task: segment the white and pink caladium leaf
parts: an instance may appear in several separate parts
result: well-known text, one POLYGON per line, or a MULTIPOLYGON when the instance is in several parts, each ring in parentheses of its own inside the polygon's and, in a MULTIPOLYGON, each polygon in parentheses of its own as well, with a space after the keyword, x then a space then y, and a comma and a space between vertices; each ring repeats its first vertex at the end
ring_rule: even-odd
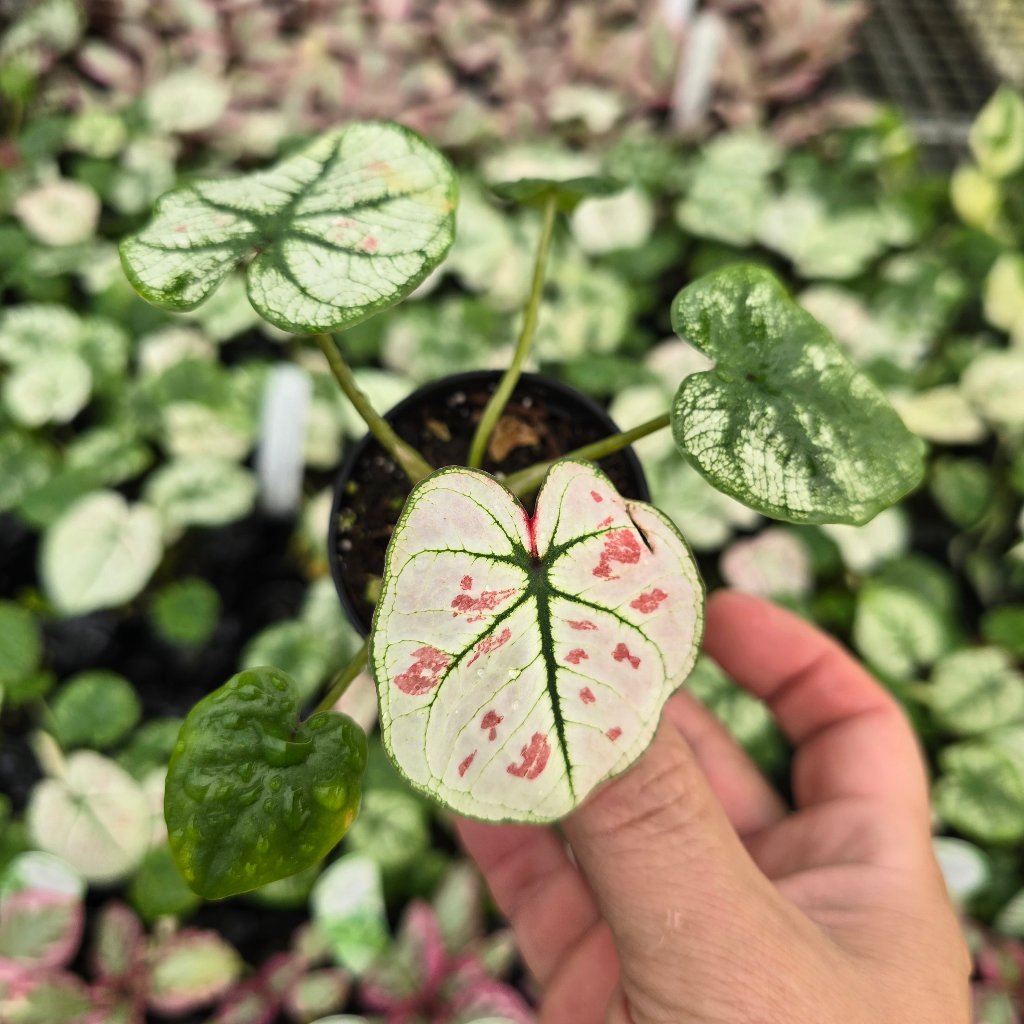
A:
POLYGON ((566 460, 554 465, 539 492, 533 517, 494 477, 460 466, 438 470, 412 490, 390 544, 371 642, 370 661, 378 689, 384 744, 396 766, 416 787, 461 814, 487 821, 549 822, 571 812, 598 784, 628 768, 650 744, 664 703, 693 668, 702 634, 704 590, 694 559, 675 526, 653 506, 622 499, 606 476, 592 463, 566 460))

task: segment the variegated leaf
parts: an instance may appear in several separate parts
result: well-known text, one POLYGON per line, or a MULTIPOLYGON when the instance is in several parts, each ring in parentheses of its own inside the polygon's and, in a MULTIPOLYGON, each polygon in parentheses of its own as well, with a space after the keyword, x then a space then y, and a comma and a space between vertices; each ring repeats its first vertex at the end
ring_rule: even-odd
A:
POLYGON ((590 463, 562 461, 551 470, 540 492, 533 518, 493 477, 475 470, 448 468, 434 473, 413 490, 390 545, 371 643, 371 662, 379 693, 383 739, 394 762, 414 785, 460 813, 486 820, 548 821, 569 813, 602 781, 626 769, 648 747, 665 701, 692 669, 703 627, 703 589, 693 557, 672 522, 651 506, 622 499, 602 472, 590 463))
POLYGON ((232 179, 197 181, 163 195, 149 224, 121 244, 121 256, 127 275, 140 294, 153 303, 174 310, 192 309, 209 296, 233 267, 247 262, 248 294, 254 308, 272 324, 291 331, 327 331, 349 325, 395 303, 415 288, 441 260, 453 241, 457 182, 447 160, 415 133, 393 122, 357 123, 326 134, 270 170, 232 179))

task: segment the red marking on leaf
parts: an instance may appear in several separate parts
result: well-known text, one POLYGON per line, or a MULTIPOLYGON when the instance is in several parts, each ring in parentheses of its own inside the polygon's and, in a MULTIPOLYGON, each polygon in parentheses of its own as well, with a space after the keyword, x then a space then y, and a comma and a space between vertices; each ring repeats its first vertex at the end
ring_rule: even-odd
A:
POLYGON ((478 614, 467 617, 467 622, 476 622, 484 619, 484 613, 492 611, 499 605, 518 592, 514 587, 496 591, 483 591, 479 597, 474 598, 462 593, 455 597, 451 603, 451 607, 456 609, 452 617, 457 617, 460 612, 473 612, 478 614))
POLYGON ((394 683, 403 692, 412 696, 422 695, 432 690, 437 684, 440 676, 451 660, 449 655, 430 646, 424 646, 412 653, 415 660, 409 669, 395 677, 394 683))
POLYGON ((627 564, 635 564, 640 560, 641 548, 633 530, 625 528, 615 530, 609 531, 604 538, 604 546, 598 566, 594 568, 593 575, 608 580, 620 578, 612 574, 611 563, 616 562, 627 564))
POLYGON ((180 223, 175 226, 174 231, 177 233, 182 233, 188 231, 188 225, 184 223, 180 223))
POLYGON ((533 558, 537 558, 536 531, 536 524, 535 519, 524 512, 523 514, 524 522, 530 546, 530 553, 533 558))
POLYGON ((573 630, 580 631, 592 631, 597 629, 597 626, 592 621, 586 620, 568 620, 568 624, 573 630))
POLYGON ((372 236, 366 236, 360 244, 360 249, 365 252, 370 253, 376 252, 379 246, 379 242, 378 239, 372 236))
POLYGON ((589 687, 585 687, 580 690, 580 698, 584 704, 592 704, 596 702, 596 697, 590 689, 589 687))
POLYGON ((511 631, 509 627, 505 627, 500 634, 490 636, 478 642, 474 650, 473 656, 467 664, 467 667, 471 665, 480 657, 490 653, 504 645, 511 638, 511 631))
POLYGON ((602 496, 596 491, 592 490, 589 494, 596 503, 600 503, 604 500, 602 496))
POLYGON ((390 164, 385 161, 374 161, 367 165, 367 170, 383 172, 391 170, 390 164))
POLYGON ((458 769, 459 776, 463 777, 475 758, 478 751, 474 750, 459 764, 458 769))
POLYGON ((653 612, 668 596, 661 588, 657 588, 647 593, 643 593, 631 602, 630 606, 646 614, 653 612))
POLYGON ((614 520, 614 516, 609 516, 600 522, 598 525, 599 528, 603 528, 611 525, 614 520))
POLYGON ((617 740, 622 734, 622 729, 617 726, 610 728, 606 733, 606 736, 613 742, 617 740))
POLYGON ((355 226, 355 221, 350 218, 344 216, 340 216, 334 220, 334 226, 340 228, 349 228, 355 226))
POLYGON ((463 591, 468 591, 472 589, 473 585, 473 581, 471 575, 464 575, 461 579, 460 586, 463 591))
POLYGON ((583 649, 577 648, 570 651, 566 656, 566 661, 574 665, 578 665, 582 660, 586 660, 590 657, 583 649))
POLYGON ((640 658, 631 654, 625 643, 620 642, 615 649, 613 653, 613 658, 619 662, 628 660, 634 670, 640 666, 640 658))
POLYGON ((481 721, 480 728, 484 730, 489 730, 489 734, 488 738, 491 742, 495 741, 497 733, 497 726, 503 721, 503 717, 491 709, 486 712, 481 721))
POLYGON ((506 769, 508 774, 529 780, 536 779, 547 765, 551 751, 550 745, 546 737, 540 733, 534 733, 529 743, 521 748, 522 764, 509 764, 506 769))

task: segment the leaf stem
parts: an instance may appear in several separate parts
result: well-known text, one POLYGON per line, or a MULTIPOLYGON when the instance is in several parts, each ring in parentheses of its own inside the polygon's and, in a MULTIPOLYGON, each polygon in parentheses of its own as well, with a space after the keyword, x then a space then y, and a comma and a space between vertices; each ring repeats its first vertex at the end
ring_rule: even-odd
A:
POLYGON ((471 443, 467 464, 471 468, 481 467, 493 432, 518 381, 536 329, 557 211, 557 198, 553 190, 547 197, 543 212, 543 222, 535 257, 531 287, 524 313, 523 321, 512 360, 484 410, 471 443))
POLYGON ((345 360, 332 336, 325 333, 317 333, 314 337, 325 357, 333 374, 342 390, 378 442, 392 456, 414 485, 431 473, 433 469, 418 451, 402 439, 373 407, 366 394, 358 387, 351 369, 345 360))
POLYGON ((638 426, 581 447, 563 455, 557 460, 545 461, 523 469, 507 477, 503 482, 506 487, 521 498, 527 497, 539 487, 550 468, 557 462, 565 459, 598 460, 627 447, 635 441, 666 427, 670 422, 670 414, 666 412, 638 426))
POLYGON ((363 670, 367 664, 368 650, 368 641, 365 641, 347 665, 338 672, 333 679, 327 693, 314 710, 313 714, 331 710, 353 681, 363 670))

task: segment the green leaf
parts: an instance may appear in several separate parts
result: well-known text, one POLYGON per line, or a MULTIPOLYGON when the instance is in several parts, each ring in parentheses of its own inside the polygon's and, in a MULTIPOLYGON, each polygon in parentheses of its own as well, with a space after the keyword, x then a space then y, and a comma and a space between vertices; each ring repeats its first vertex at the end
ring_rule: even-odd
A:
POLYGON ((1024 349, 987 350, 972 362, 963 373, 961 381, 963 392, 971 404, 995 427, 1018 433, 1024 431, 1024 404, 1020 399, 1024 386, 1024 349))
POLYGON ((0 686, 6 687, 32 675, 39 667, 42 650, 42 639, 38 624, 31 612, 12 602, 2 601, 0 605, 0 686))
POLYGON ((86 746, 102 750, 113 746, 126 736, 140 720, 142 709, 134 689, 129 681, 116 673, 105 670, 94 670, 77 674, 65 682, 55 693, 50 704, 56 736, 63 748, 86 746))
POLYGON ((962 529, 969 529, 977 524, 990 509, 995 490, 995 483, 990 469, 983 461, 976 459, 943 457, 935 460, 931 468, 930 490, 937 504, 950 521, 962 529))
POLYGON ((302 702, 311 699, 337 663, 332 636, 305 622, 292 620, 272 624, 255 636, 243 650, 240 661, 241 668, 253 668, 263 665, 275 665, 294 680, 302 702))
POLYGON ((42 780, 33 791, 26 814, 27 822, 34 846, 64 859, 86 880, 102 884, 117 880, 131 872, 140 861, 149 843, 152 829, 152 815, 148 798, 139 784, 114 762, 92 751, 78 751, 68 757, 64 775, 60 778, 42 780))
POLYGON ((384 873, 393 873, 411 866, 431 845, 424 802, 411 793, 394 790, 368 788, 358 817, 346 839, 346 848, 352 852, 362 853, 374 860, 384 873))
POLYGON ((992 266, 984 280, 983 303, 985 318, 989 323, 1011 335, 1015 343, 1024 341, 1024 254, 1008 250, 1001 253, 992 266))
POLYGON ((46 482, 52 472, 56 457, 52 449, 46 444, 32 437, 10 429, 0 436, 0 512, 5 512, 17 507, 26 496, 46 482))
POLYGON ((460 468, 441 469, 413 489, 390 543, 370 647, 370 663, 378 689, 382 735, 390 757, 414 787, 463 814, 486 820, 549 821, 569 812, 603 781, 627 769, 649 745, 664 703, 693 667, 703 623, 703 589, 692 556, 672 523, 651 505, 621 499, 604 474, 589 462, 558 462, 543 483, 532 519, 510 493, 486 473, 460 468))
POLYGON ((149 720, 139 727, 132 735, 129 741, 117 755, 117 762, 137 780, 142 781, 156 769, 164 769, 171 758, 183 720, 175 717, 164 717, 149 720))
POLYGON ((336 330, 385 309, 413 290, 441 260, 453 241, 457 183, 448 162, 415 133, 394 123, 357 123, 325 135, 268 171, 221 181, 199 181, 168 193, 158 201, 153 221, 121 244, 122 263, 130 280, 144 298, 167 309, 190 310, 207 298, 233 267, 246 261, 249 300, 265 319, 286 330, 308 332, 336 330))
POLYGON ((760 512, 794 522, 863 524, 917 485, 923 473, 923 443, 909 433, 877 388, 844 357, 827 331, 791 300, 777 280, 765 269, 751 265, 730 267, 708 275, 682 290, 673 303, 673 328, 716 362, 714 369, 689 375, 678 389, 672 408, 673 433, 678 446, 713 485, 760 512))
POLYGON ((996 178, 1006 178, 1024 168, 1024 97, 1007 86, 1002 86, 993 95, 979 114, 971 128, 970 137, 971 150, 985 173, 996 178))
POLYGON ((782 761, 785 753, 785 743, 772 715, 765 705, 731 680, 712 660, 701 655, 684 687, 713 713, 742 747, 751 755, 764 770, 770 771, 782 761))
POLYGON ((180 918, 194 910, 202 903, 201 897, 189 889, 176 866, 169 846, 163 844, 148 852, 136 872, 128 894, 132 904, 145 922, 152 923, 169 915, 180 918))
POLYGON ((169 642, 186 647, 201 647, 208 641, 216 628, 221 606, 219 593, 208 583, 196 576, 175 581, 160 589, 154 596, 150 609, 151 618, 156 629, 169 642))
POLYGON ((863 587, 858 596, 852 637, 858 650, 873 667, 890 678, 909 679, 938 660, 951 646, 951 631, 945 615, 920 595, 903 587, 871 581, 863 587))
POLYGON ((251 511, 256 498, 257 484, 254 475, 247 469, 227 460, 207 457, 173 459, 157 470, 147 479, 144 491, 145 498, 159 513, 170 532, 186 526, 217 526, 243 518, 251 511))
POLYGON ((159 1016, 181 1016, 213 1002, 228 991, 241 973, 243 966, 239 953, 216 932, 186 929, 170 935, 150 948, 147 958, 148 976, 147 1003, 159 1016))
POLYGON ((162 553, 159 518, 153 509, 143 504, 129 505, 118 493, 101 492, 84 498, 71 507, 47 532, 43 540, 40 571, 45 590, 58 609, 69 616, 124 604, 140 592, 159 563, 162 553))
POLYGON ((624 189, 623 183, 607 176, 588 175, 564 179, 533 177, 494 183, 490 188, 501 198, 525 205, 543 207, 553 197, 560 212, 571 213, 584 198, 598 198, 612 195, 624 189))
POLYGON ((3 402, 12 418, 21 425, 34 428, 51 423, 64 424, 74 418, 88 402, 92 387, 92 377, 89 367, 80 356, 72 352, 58 352, 33 362, 27 362, 16 367, 3 383, 3 402))
POLYGON ((1024 603, 993 608, 984 614, 981 621, 981 632, 987 641, 1005 648, 1019 659, 1024 659, 1024 603))
POLYGON ((318 930, 325 936, 335 960, 358 976, 364 973, 388 944, 389 932, 380 869, 376 862, 362 854, 345 854, 323 873, 314 888, 310 902, 312 916, 318 930))
POLYGON ((343 837, 358 811, 361 779, 366 763, 366 737, 347 717, 321 712, 300 723, 297 686, 287 675, 271 667, 243 671, 195 706, 185 720, 169 767, 165 792, 165 809, 171 849, 183 877, 198 894, 215 899, 246 891, 306 868, 321 858, 343 837))
POLYGON ((961 906, 985 888, 991 881, 992 871, 989 859, 981 849, 963 840, 942 836, 933 839, 933 849, 943 874, 949 894, 957 906, 961 906))
POLYGON ((703 147, 684 198, 676 205, 675 216, 680 226, 694 235, 738 246, 752 243, 761 214, 770 197, 770 176, 782 161, 782 149, 767 134, 756 132, 736 132, 717 137, 703 147))
POLYGON ((935 666, 930 686, 923 691, 937 721, 950 733, 965 735, 986 732, 1000 726, 1024 719, 1024 676, 1014 670, 1011 658, 1002 649, 989 647, 957 651, 941 659, 935 666))
POLYGON ((1005 752, 981 743, 965 743, 946 748, 939 757, 943 774, 933 789, 933 805, 941 819, 962 833, 981 842, 998 843, 1012 843, 1024 838, 1024 768, 1005 752))

